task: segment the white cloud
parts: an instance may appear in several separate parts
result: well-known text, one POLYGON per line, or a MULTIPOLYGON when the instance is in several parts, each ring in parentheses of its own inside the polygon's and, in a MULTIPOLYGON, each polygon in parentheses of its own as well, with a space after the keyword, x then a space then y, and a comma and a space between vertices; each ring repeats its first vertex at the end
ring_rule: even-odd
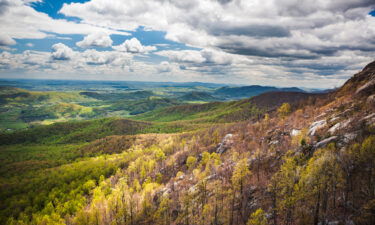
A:
POLYGON ((164 62, 157 64, 142 62, 134 59, 131 53, 112 51, 100 51, 89 49, 83 52, 73 51, 69 47, 58 44, 52 52, 28 51, 13 54, 9 52, 0 52, 0 73, 2 77, 12 74, 18 75, 22 71, 26 75, 42 78, 87 79, 133 80, 184 81, 224 82, 225 83, 273 85, 282 86, 299 86, 329 88, 339 86, 350 76, 359 70, 371 60, 371 53, 363 57, 359 51, 343 51, 333 56, 328 56, 319 60, 313 59, 304 59, 291 61, 287 63, 277 58, 272 58, 266 61, 260 57, 251 57, 251 60, 243 61, 233 56, 232 64, 221 64, 182 62, 164 62), (322 67, 343 69, 333 75, 321 76, 317 73, 322 67), (70 60, 53 60, 53 56, 61 58, 70 58, 70 60))
POLYGON ((97 33, 95 33, 87 35, 83 40, 76 43, 76 45, 83 48, 92 47, 109 47, 111 46, 113 41, 112 40, 108 34, 101 32, 97 33))
POLYGON ((69 47, 61 43, 57 43, 52 46, 52 52, 51 56, 53 60, 69 60, 73 58, 75 54, 75 52, 69 47))
POLYGON ((193 64, 202 64, 209 65, 207 64, 224 65, 230 65, 234 63, 247 62, 252 61, 243 56, 231 54, 219 50, 213 49, 204 49, 199 51, 197 50, 167 50, 156 52, 155 54, 166 57, 170 60, 175 62, 193 64))
MULTIPOLYGON (((259 61, 259 65, 268 66, 270 62, 276 62, 275 66, 287 71, 291 61, 297 61, 293 65, 298 66, 298 61, 307 60, 318 63, 323 61, 321 59, 337 55, 344 51, 351 51, 361 58, 367 58, 368 52, 375 52, 375 18, 367 14, 375 8, 375 2, 371 0, 306 0, 302 1, 296 0, 193 0, 189 1, 143 0, 129 0, 125 2, 120 0, 107 1, 103 0, 93 0, 89 2, 66 4, 60 11, 66 15, 79 17, 86 23, 96 24, 115 29, 135 30, 138 26, 143 26, 150 30, 160 30, 166 32, 165 38, 203 49, 215 49, 215 52, 211 51, 203 52, 179 51, 170 52, 162 51, 157 54, 167 56, 172 61, 183 63, 189 63, 206 64, 210 62, 215 65, 235 64, 233 55, 241 55, 251 60, 259 61)), ((323 65, 320 70, 316 67, 314 71, 317 77, 334 71, 334 65, 331 69, 323 65)), ((298 74, 288 72, 291 79, 298 74)), ((355 65, 349 61, 349 67, 355 65)), ((337 70, 337 74, 343 71, 337 70)))
POLYGON ((157 68, 159 73, 164 73, 171 72, 173 68, 172 67, 170 63, 166 61, 162 61, 164 62, 161 62, 157 68))
POLYGON ((206 60, 205 59, 201 54, 200 51, 192 50, 164 50, 166 51, 162 51, 156 52, 156 54, 167 57, 171 60, 175 62, 186 63, 202 63, 206 60))
POLYGON ((113 79, 114 76, 119 76, 128 74, 132 70, 136 70, 141 74, 146 71, 153 71, 149 74, 157 72, 155 68, 151 70, 152 66, 139 62, 134 62, 132 54, 114 51, 98 51, 93 49, 89 49, 83 52, 75 51, 61 43, 59 43, 52 46, 52 52, 31 51, 29 50, 23 52, 14 54, 5 51, 0 53, 0 73, 2 76, 13 73, 19 74, 22 73, 44 78, 43 76, 48 74, 55 78, 74 79, 78 79, 86 76, 90 76, 95 79, 101 78, 106 79, 113 79))
POLYGON ((113 46, 113 49, 117 50, 117 51, 133 53, 148 53, 148 52, 157 50, 158 49, 154 46, 143 46, 137 38, 133 38, 129 40, 125 40, 122 44, 115 46, 113 46))
POLYGON ((97 32, 103 32, 127 35, 129 34, 125 32, 116 31, 112 29, 100 27, 96 25, 74 22, 63 19, 52 19, 47 14, 36 11, 28 4, 33 1, 11 0, 0 0, 0 31, 12 38, 20 38, 41 39, 48 36, 47 32, 62 34, 89 34, 97 32))
POLYGON ((99 51, 101 52, 91 49, 89 49, 80 54, 86 64, 93 65, 106 65, 110 64, 115 65, 122 66, 125 64, 129 64, 129 63, 132 58, 132 56, 128 54, 120 52, 112 51, 99 51))
POLYGON ((12 38, 5 34, 0 34, 0 46, 7 46, 16 44, 15 40, 12 39, 12 38))

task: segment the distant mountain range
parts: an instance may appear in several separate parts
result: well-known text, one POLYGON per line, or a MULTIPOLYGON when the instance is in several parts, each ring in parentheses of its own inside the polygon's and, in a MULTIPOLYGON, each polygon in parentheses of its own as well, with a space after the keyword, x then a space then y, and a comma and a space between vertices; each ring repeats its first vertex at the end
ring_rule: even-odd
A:
POLYGON ((284 88, 279 88, 270 86, 250 85, 252 86, 231 87, 222 87, 218 89, 214 92, 214 96, 218 96, 228 98, 237 98, 235 99, 246 98, 251 97, 259 95, 263 93, 270 92, 305 92, 305 91, 301 89, 296 87, 284 88))
POLYGON ((216 101, 221 100, 217 98, 206 92, 202 92, 194 91, 183 95, 183 96, 178 97, 179 100, 186 101, 216 101))

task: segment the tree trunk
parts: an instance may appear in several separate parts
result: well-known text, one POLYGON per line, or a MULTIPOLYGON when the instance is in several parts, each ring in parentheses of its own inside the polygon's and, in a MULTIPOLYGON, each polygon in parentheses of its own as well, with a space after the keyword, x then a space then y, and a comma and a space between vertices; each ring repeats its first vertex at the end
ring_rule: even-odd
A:
POLYGON ((272 201, 273 217, 273 225, 277 225, 277 202, 276 193, 272 193, 272 201))
POLYGON ((233 193, 231 205, 231 210, 230 223, 228 224, 233 225, 234 219, 234 211, 235 197, 235 192, 233 189, 233 193))
POLYGON ((320 190, 318 190, 318 193, 317 200, 315 208, 314 221, 314 225, 318 225, 319 221, 319 216, 320 200, 320 190))

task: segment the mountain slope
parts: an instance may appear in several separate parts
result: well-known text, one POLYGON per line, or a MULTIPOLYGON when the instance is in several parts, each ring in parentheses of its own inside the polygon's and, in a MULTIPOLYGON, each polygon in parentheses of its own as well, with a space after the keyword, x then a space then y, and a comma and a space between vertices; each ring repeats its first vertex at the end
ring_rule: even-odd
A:
POLYGON ((138 120, 155 121, 167 122, 179 120, 199 122, 217 122, 222 123, 248 120, 254 118, 256 118, 266 111, 275 109, 283 103, 287 102, 294 105, 300 104, 309 99, 315 99, 324 95, 320 94, 313 94, 298 92, 268 92, 249 99, 227 102, 214 102, 202 104, 195 104, 176 106, 150 112, 138 116, 134 118, 138 120))

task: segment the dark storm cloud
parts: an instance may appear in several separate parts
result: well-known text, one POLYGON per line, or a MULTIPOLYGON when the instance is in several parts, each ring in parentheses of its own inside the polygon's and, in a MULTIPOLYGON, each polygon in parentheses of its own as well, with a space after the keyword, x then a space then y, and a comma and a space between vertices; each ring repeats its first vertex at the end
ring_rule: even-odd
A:
POLYGON ((220 25, 216 25, 210 28, 210 34, 218 36, 233 35, 242 35, 254 37, 258 38, 271 37, 286 37, 290 36, 290 31, 284 27, 272 25, 247 25, 243 26, 233 25, 226 25, 222 26, 220 23, 220 25))
POLYGON ((216 0, 222 4, 226 4, 232 1, 233 0, 216 0))
POLYGON ((4 13, 8 11, 10 4, 11 6, 11 1, 9 0, 0 0, 0 16, 4 14, 4 13))
POLYGON ((304 53, 292 52, 285 52, 281 51, 278 49, 267 49, 259 47, 252 46, 252 47, 239 46, 231 45, 224 45, 218 47, 227 52, 234 54, 263 57, 276 58, 283 57, 287 58, 304 59, 314 59, 319 58, 319 55, 312 53, 308 52, 304 53))

